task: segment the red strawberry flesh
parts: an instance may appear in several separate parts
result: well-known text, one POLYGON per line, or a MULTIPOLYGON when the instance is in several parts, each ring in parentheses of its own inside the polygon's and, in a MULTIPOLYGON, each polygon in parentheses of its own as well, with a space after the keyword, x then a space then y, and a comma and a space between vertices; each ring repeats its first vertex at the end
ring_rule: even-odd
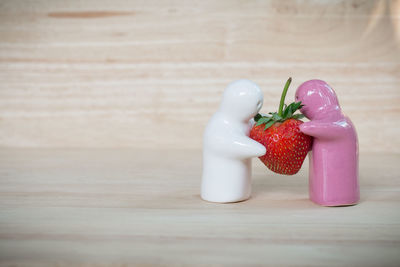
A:
POLYGON ((262 144, 266 147, 266 154, 259 159, 271 170, 277 173, 288 175, 296 174, 300 169, 305 158, 312 144, 312 139, 311 137, 300 132, 299 127, 302 121, 295 119, 289 119, 282 122, 277 122, 265 130, 264 125, 254 126, 250 133, 250 137, 262 144))

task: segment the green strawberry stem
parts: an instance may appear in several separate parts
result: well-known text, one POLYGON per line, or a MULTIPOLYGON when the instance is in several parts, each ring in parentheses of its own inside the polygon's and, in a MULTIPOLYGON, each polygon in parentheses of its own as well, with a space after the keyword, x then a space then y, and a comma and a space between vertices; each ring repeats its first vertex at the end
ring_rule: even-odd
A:
POLYGON ((290 77, 287 81, 285 85, 284 89, 282 93, 279 107, 278 112, 269 112, 269 115, 263 116, 261 114, 257 114, 254 118, 255 122, 256 122, 255 126, 260 126, 258 125, 265 124, 265 130, 272 126, 275 122, 283 122, 289 119, 294 119, 299 120, 305 116, 302 114, 294 114, 297 110, 302 108, 304 106, 299 102, 293 102, 286 106, 284 103, 287 92, 291 82, 292 78, 290 77))
POLYGON ((292 79, 290 76, 286 83, 284 87, 284 89, 281 96, 280 103, 278 111, 278 114, 281 118, 283 114, 283 110, 285 98, 289 87, 292 80, 292 79))

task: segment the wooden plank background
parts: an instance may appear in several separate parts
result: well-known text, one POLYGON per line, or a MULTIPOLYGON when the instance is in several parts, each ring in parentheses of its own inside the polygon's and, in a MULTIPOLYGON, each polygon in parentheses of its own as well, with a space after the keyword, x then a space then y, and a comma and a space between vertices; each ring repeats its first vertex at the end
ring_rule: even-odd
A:
POLYGON ((400 148, 400 107, 400 1, 281 1, 277 0, 261 1, 155 1, 99 0, 77 1, 7 1, 0 1, 0 147, 89 147, 200 148, 203 129, 209 117, 216 110, 223 89, 232 79, 247 78, 253 80, 261 86, 265 96, 264 113, 276 109, 284 82, 291 75, 294 81, 288 98, 293 97, 296 87, 305 80, 319 78, 328 81, 338 93, 343 110, 351 117, 359 133, 360 151, 398 152, 400 148))

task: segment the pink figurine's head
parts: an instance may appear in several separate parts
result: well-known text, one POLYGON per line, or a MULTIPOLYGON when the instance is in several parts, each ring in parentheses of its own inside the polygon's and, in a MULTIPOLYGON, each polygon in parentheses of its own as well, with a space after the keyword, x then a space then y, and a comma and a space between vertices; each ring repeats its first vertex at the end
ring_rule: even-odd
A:
POLYGON ((309 119, 313 119, 320 118, 324 114, 328 112, 340 112, 340 108, 337 97, 335 93, 331 87, 324 81, 320 80, 309 80, 300 85, 297 90, 295 96, 296 102, 301 101, 304 106, 300 111, 309 119))

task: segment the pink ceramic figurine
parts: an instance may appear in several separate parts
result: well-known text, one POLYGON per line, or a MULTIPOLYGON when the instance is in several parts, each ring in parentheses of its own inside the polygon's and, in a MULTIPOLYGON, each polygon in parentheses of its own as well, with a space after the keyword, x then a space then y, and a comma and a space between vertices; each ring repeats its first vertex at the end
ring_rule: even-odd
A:
POLYGON ((314 137, 312 152, 309 156, 310 163, 309 172, 309 189, 310 199, 316 203, 325 206, 341 206, 358 204, 359 198, 358 167, 358 144, 356 131, 353 124, 347 116, 343 114, 339 105, 337 97, 333 90, 326 82, 319 80, 311 80, 300 85, 296 92, 296 101, 301 101, 304 106, 300 111, 311 121, 300 124, 300 130, 304 133, 314 137))

